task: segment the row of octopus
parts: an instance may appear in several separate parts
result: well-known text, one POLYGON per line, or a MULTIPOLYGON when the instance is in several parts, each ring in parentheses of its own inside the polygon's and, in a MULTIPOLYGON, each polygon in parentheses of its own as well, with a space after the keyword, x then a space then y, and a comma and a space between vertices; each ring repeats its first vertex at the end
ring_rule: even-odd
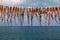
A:
MULTIPOLYGON (((7 16, 8 14, 7 19, 8 17, 7 22, 8 20, 12 21, 12 17, 14 12, 14 20, 16 18, 16 14, 17 14, 19 19, 20 19, 22 24, 23 24, 24 18, 24 13, 26 9, 26 12, 28 20, 28 24, 32 23, 31 24, 32 26, 33 22, 32 24, 33 18, 34 13, 35 14, 38 20, 41 22, 41 14, 44 14, 46 21, 47 19, 48 26, 50 23, 50 17, 52 17, 52 21, 54 19, 52 15, 53 14, 55 14, 55 17, 57 24, 60 20, 60 6, 50 6, 42 8, 43 7, 35 7, 37 6, 28 7, 24 8, 23 6, 12 6, 0 5, 0 16, 2 19, 3 20, 4 18, 4 23, 6 19, 5 14, 6 16, 5 12, 7 12, 7 16), (56 18, 56 17, 58 16, 58 22, 56 18)), ((40 24, 41 24, 41 23, 40 22, 40 24)))

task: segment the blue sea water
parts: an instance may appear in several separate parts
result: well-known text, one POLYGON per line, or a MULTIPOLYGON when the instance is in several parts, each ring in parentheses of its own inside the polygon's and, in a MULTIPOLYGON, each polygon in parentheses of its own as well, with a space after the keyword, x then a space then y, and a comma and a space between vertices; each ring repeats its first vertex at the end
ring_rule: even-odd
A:
MULTIPOLYGON (((55 17, 54 19, 53 21, 50 17, 50 26, 47 26, 47 23, 45 23, 45 18, 44 14, 41 14, 42 18, 41 19, 41 25, 40 23, 37 19, 36 15, 34 15, 33 19, 32 23, 33 22, 32 28, 30 24, 30 26, 28 26, 28 21, 26 13, 26 10, 24 13, 24 17, 23 26, 21 26, 21 21, 19 21, 17 17, 16 17, 15 21, 13 17, 12 18, 12 23, 6 21, 6 23, 4 23, 1 19, 0 22, 0 40, 60 40, 60 27, 57 26, 60 26, 60 24, 55 21, 55 17)), ((38 7, 39 5, 39 7, 52 6, 60 6, 60 1, 56 0, 34 0, 36 1, 32 0, 30 2, 26 2, 22 4, 18 3, 19 4, 11 4, 11 5, 20 6, 24 6, 25 8, 29 6, 34 6, 38 7)), ((4 4, 6 3, 0 2, 0 4, 4 4)), ((5 5, 9 5, 8 3, 5 5)), ((53 15, 54 17, 54 14, 53 15)))

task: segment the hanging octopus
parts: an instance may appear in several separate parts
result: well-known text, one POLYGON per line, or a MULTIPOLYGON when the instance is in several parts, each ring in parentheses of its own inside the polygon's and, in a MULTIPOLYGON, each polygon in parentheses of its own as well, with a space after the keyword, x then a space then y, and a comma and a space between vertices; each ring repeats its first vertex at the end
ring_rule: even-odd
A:
POLYGON ((8 13, 8 17, 7 22, 9 18, 11 24, 12 26, 12 18, 13 6, 8 6, 7 9, 8 13))
POLYGON ((57 6, 53 6, 53 11, 55 15, 55 22, 56 20, 57 14, 57 10, 58 10, 57 6))
POLYGON ((14 18, 15 19, 17 13, 18 7, 17 6, 13 6, 14 18))
POLYGON ((49 7, 45 7, 44 9, 46 14, 46 19, 48 23, 48 27, 50 24, 50 11, 49 7))
POLYGON ((28 23, 29 25, 31 21, 31 25, 32 25, 33 13, 34 12, 32 7, 27 7, 26 9, 28 21, 28 23))
POLYGON ((41 26, 41 20, 42 8, 40 7, 39 6, 36 10, 37 17, 38 21, 40 24, 41 26))
POLYGON ((3 14, 4 24, 6 21, 6 6, 3 6, 3 14))
POLYGON ((58 24, 60 21, 60 6, 57 6, 58 10, 57 9, 58 13, 58 24))
POLYGON ((51 18, 52 17, 52 21, 53 19, 53 14, 52 16, 53 13, 53 7, 51 6, 49 7, 50 13, 51 18))
POLYGON ((20 8, 20 18, 21 24, 23 27, 24 17, 24 13, 25 9, 22 5, 20 8))

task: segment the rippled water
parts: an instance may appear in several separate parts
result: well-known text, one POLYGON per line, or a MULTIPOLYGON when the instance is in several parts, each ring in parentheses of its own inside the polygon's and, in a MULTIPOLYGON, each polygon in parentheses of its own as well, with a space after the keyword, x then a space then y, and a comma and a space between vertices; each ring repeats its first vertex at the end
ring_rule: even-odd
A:
MULTIPOLYGON (((12 17, 12 21, 10 22, 10 21, 7 21, 5 23, 0 19, 0 40, 60 40, 60 27, 57 27, 57 26, 60 26, 59 22, 57 23, 54 16, 55 14, 53 14, 54 19, 52 20, 52 17, 50 18, 50 28, 46 22, 44 14, 41 14, 41 16, 42 18, 41 18, 41 23, 40 23, 40 20, 37 20, 37 18, 36 15, 33 16, 33 21, 32 21, 32 28, 30 23, 30 27, 28 23, 27 15, 26 15, 26 12, 24 12, 24 20, 22 25, 22 22, 18 19, 18 17, 16 16, 16 19, 14 19, 14 17, 12 17), (21 27, 21 26, 23 26, 21 27), (37 27, 37 26, 39 26, 37 27)), ((29 2, 30 3, 27 2, 23 4, 13 4, 19 6, 19 5, 23 5, 24 7, 27 7, 27 6, 32 6, 32 5, 35 5, 35 6, 41 6, 41 7, 45 7, 45 6, 55 6, 58 5, 59 6, 60 4, 59 4, 60 2, 57 2, 56 0, 54 1, 51 0, 51 1, 49 0, 49 1, 46 0, 46 1, 45 0, 42 1, 41 0, 38 0, 37 2, 36 1, 31 1, 31 2, 29 2), (55 3, 54 2, 55 2, 55 3), (28 4, 27 3, 28 3, 28 4), (41 3, 42 3, 42 4, 41 3)), ((1 2, 0 2, 1 3, 1 2)))

